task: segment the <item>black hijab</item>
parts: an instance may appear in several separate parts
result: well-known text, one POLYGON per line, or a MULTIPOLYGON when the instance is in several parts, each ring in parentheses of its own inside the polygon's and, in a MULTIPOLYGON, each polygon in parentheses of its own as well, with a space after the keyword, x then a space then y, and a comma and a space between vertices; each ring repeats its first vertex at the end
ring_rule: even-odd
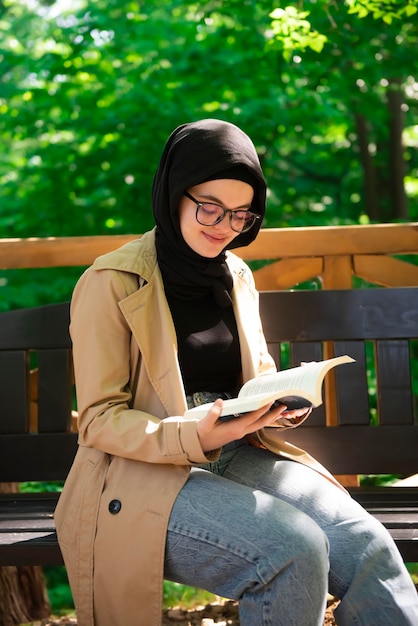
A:
MULTIPOLYGON (((201 257, 187 245, 181 234, 178 215, 179 204, 185 190, 208 180, 219 178, 236 178, 251 184, 255 190, 251 210, 263 217, 265 212, 266 185, 256 150, 251 140, 241 129, 230 123, 214 119, 207 119, 182 125, 173 131, 166 144, 153 182, 152 195, 153 212, 156 224, 156 239, 157 257, 167 295, 188 301, 203 296, 211 289, 219 306, 226 307, 231 305, 232 278, 225 260, 225 250, 215 258, 201 257)), ((237 236, 225 249, 246 246, 255 239, 263 221, 258 219, 250 230, 237 236)))

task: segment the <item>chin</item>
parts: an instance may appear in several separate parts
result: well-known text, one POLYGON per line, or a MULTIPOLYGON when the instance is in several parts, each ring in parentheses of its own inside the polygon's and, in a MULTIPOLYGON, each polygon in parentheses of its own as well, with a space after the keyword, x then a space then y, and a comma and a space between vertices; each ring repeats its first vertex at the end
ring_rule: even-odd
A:
POLYGON ((222 252, 223 250, 223 248, 217 251, 213 251, 213 249, 211 252, 207 251, 202 251, 204 250, 199 251, 195 250, 201 257, 210 259, 218 257, 222 252))

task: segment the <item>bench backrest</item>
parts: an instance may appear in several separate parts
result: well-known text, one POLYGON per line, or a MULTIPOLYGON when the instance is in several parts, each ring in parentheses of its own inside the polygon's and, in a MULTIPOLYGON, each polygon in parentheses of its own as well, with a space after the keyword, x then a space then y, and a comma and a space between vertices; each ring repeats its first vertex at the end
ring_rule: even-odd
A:
POLYGON ((418 333, 418 288, 376 288, 352 290, 275 292, 261 293, 260 306, 266 337, 279 368, 283 342, 290 345, 290 365, 298 365, 302 362, 347 354, 356 359, 356 363, 338 367, 328 376, 326 382, 335 384, 336 402, 332 410, 333 426, 326 426, 324 406, 317 408, 306 423, 298 428, 284 433, 285 439, 311 452, 335 474, 410 474, 418 472, 418 434, 417 411, 418 375, 418 333))
POLYGON ((6 482, 63 480, 67 475, 76 450, 76 434, 71 431, 71 414, 73 398, 73 381, 69 327, 69 303, 63 303, 7 312, 0 315, 0 481, 6 482))
MULTIPOLYGON (((265 292, 260 294, 260 307, 267 341, 280 369, 284 345, 290 348, 290 361, 286 366, 346 353, 356 359, 356 363, 335 368, 336 403, 333 412, 336 426, 326 426, 324 406, 317 408, 306 423, 299 428, 285 431, 284 438, 308 450, 336 474, 383 473, 411 474, 418 471, 418 435, 417 412, 418 342, 410 340, 418 337, 418 288, 265 292), (376 376, 369 376, 375 366, 376 376)), ((69 303, 65 303, 0 313, 0 482, 64 480, 76 451, 77 434, 71 430, 71 413, 74 397, 69 327, 69 303)), ((333 380, 329 373, 326 381, 333 380)))

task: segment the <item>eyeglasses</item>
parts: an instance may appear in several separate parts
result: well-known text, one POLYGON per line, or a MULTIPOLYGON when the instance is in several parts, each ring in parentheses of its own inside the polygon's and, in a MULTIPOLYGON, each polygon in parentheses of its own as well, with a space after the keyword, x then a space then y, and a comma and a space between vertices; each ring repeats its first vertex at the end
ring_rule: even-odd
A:
POLYGON ((229 210, 217 204, 206 202, 201 202, 195 199, 189 192, 185 191, 184 195, 191 200, 197 205, 196 212, 196 219, 199 224, 206 226, 212 226, 221 222, 224 218, 226 214, 229 214, 229 221, 231 229, 236 232, 241 233, 248 232, 257 220, 261 219, 261 216, 254 213, 248 210, 229 210))

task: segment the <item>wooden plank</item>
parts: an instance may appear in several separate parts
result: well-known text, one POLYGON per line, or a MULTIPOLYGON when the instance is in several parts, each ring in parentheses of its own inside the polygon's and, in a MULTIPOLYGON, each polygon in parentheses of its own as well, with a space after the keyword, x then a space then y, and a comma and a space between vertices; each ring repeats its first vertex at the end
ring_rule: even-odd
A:
POLYGON ((386 507, 390 503, 391 508, 398 510, 400 509, 415 510, 416 512, 415 523, 418 528, 418 486, 400 487, 402 486, 368 486, 364 485, 360 488, 350 489, 350 492, 353 497, 371 510, 378 510, 386 507))
POLYGON ((96 257, 113 250, 136 238, 141 235, 110 235, 106 236, 43 238, 17 239, 0 239, 0 268, 4 269, 13 268, 33 268, 71 266, 83 266, 90 265, 96 257))
MULTIPOLYGON (((291 354, 291 367, 299 366, 302 362, 317 361, 324 359, 322 342, 291 342, 290 346, 291 354)), ((315 409, 309 419, 310 425, 315 426, 326 426, 326 417, 325 412, 326 402, 315 409)))
MULTIPOLYGON (((326 251, 327 256, 333 255, 372 254, 417 254, 418 242, 418 223, 407 223, 405 224, 390 224, 311 227, 304 228, 262 229, 256 240, 249 246, 235 251, 238 255, 247 260, 305 257, 322 257, 326 251)), ((7 269, 14 268, 76 266, 90 265, 97 256, 117 248, 125 243, 141 236, 137 234, 129 235, 113 235, 89 237, 36 238, 24 239, 0 239, 0 268, 7 269)))
POLYGON ((8 350, 54 348, 58 347, 71 348, 71 343, 69 333, 70 316, 69 311, 69 302, 53 304, 30 308, 22 309, 0 313, 0 350, 8 350))
POLYGON ((70 350, 66 349, 39 350, 39 385, 38 408, 38 432, 69 432, 71 428, 72 376, 72 363, 70 350))
POLYGON ((0 433, 26 433, 29 429, 29 381, 28 356, 26 350, 16 350, 14 351, 6 351, 0 352, 0 433))
POLYGON ((368 388, 366 355, 364 341, 359 341, 351 340, 349 341, 341 341, 335 342, 335 356, 349 354, 356 361, 345 368, 341 367, 334 370, 334 376, 336 399, 336 416, 332 421, 332 425, 370 425, 370 420, 369 399, 368 388))
POLYGON ((388 340, 376 342, 377 398, 379 419, 381 424, 385 425, 392 424, 414 424, 410 363, 409 344, 407 339, 401 340, 388 340))
POLYGON ((263 326, 269 341, 316 341, 325 339, 329 341, 386 338, 390 339, 418 337, 418 291, 414 288, 377 288, 365 290, 324 290, 312 291, 302 290, 275 292, 262 292, 260 299, 260 308, 263 321, 263 326), (278 316, 276 310, 286 310, 286 315, 278 316), (307 295, 309 306, 305 304, 307 295), (379 328, 378 337, 376 331, 377 325, 379 328))
MULTIPOLYGON (((322 286, 324 290, 337 289, 351 289, 353 272, 351 255, 335 256, 328 255, 324 257, 324 269, 322 277, 322 286)), ((326 408, 326 420, 328 426, 333 426, 337 424, 338 408, 337 386, 336 379, 336 371, 331 371, 326 381, 324 391, 324 401, 326 408)), ((331 358, 336 356, 332 342, 326 342, 324 345, 324 358, 331 358)), ((340 478, 347 484, 345 477, 340 478)))
POLYGON ((256 240, 246 248, 236 249, 239 255, 248 260, 264 258, 270 259, 303 256, 343 255, 362 254, 417 254, 418 244, 418 224, 413 222, 408 224, 381 224, 373 225, 335 226, 278 229, 266 229, 262 230, 256 240))
POLYGON ((255 282, 258 290, 265 290, 286 289, 307 281, 321 276, 323 271, 323 262, 322 258, 289 258, 268 265, 254 272, 255 282))
POLYGON ((39 481, 62 480, 66 478, 73 461, 77 448, 77 433, 60 433, 54 434, 46 433, 42 434, 2 435, 0 439, 0 481, 5 482, 39 481))
POLYGON ((373 515, 386 526, 397 545, 405 562, 418 562, 418 487, 367 487, 363 486, 359 488, 350 488, 349 490, 354 499, 358 501, 373 515))
POLYGON ((418 266, 384 255, 356 255, 353 260, 354 266, 354 273, 358 276, 372 283, 388 287, 406 287, 418 285, 418 266))
MULTIPOLYGON (((35 565, 50 566, 58 566, 64 564, 62 556, 57 540, 55 532, 45 534, 40 537, 36 536, 23 536, 17 535, 19 541, 12 542, 8 545, 0 545, 0 566, 31 566, 35 565)), ((16 534, 11 538, 16 540, 16 534)))
POLYGON ((338 256, 330 256, 327 254, 324 258, 324 268, 322 280, 322 285, 323 289, 352 289, 352 277, 353 273, 352 262, 352 258, 350 255, 338 256))
POLYGON ((0 498, 0 565, 59 565, 63 563, 57 540, 53 515, 59 497, 59 493, 40 493, 32 494, 21 493, 17 494, 2 494, 0 498))
POLYGON ((417 465, 418 433, 418 426, 341 426, 323 428, 309 425, 309 420, 298 428, 286 430, 278 434, 285 440, 306 450, 321 462, 328 470, 337 475, 358 474, 410 474, 417 465))

